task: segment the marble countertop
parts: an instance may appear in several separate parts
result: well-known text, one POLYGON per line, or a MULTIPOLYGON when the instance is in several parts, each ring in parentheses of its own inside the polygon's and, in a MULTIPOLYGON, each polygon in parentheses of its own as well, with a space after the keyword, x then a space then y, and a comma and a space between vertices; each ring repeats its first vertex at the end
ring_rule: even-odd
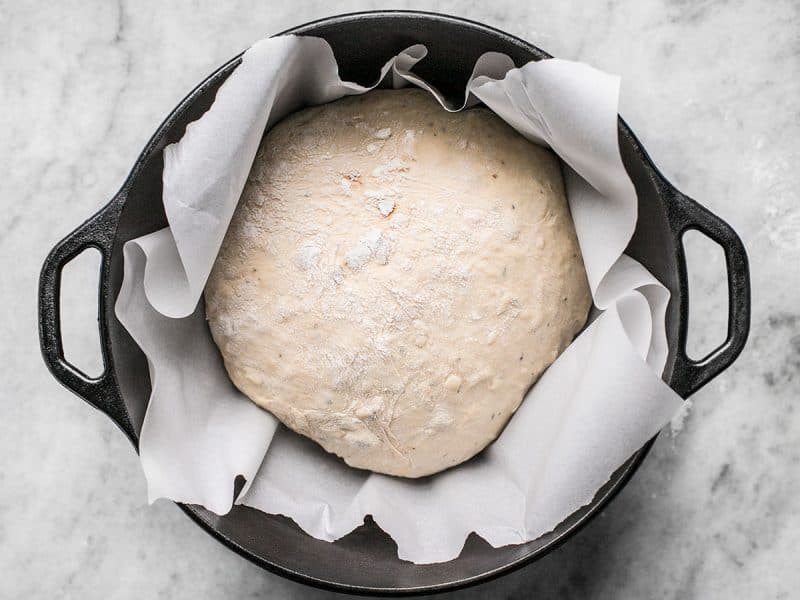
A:
MULTIPOLYGON (((491 583, 453 594, 456 598, 789 598, 800 585, 800 409, 800 201, 800 36, 800 6, 796 1, 720 0, 612 0, 602 3, 552 2, 439 2, 395 2, 393 6, 434 10, 479 20, 529 40, 559 57, 585 61, 623 77, 621 112, 664 173, 681 189, 727 220, 741 235, 750 253, 753 289, 752 334, 746 350, 734 366, 693 397, 687 414, 662 435, 638 474, 604 513, 574 539, 536 564, 491 583)), ((258 38, 331 13, 380 8, 372 1, 309 2, 275 6, 244 0, 225 2, 91 1, 67 3, 0 3, 0 155, 5 168, 0 183, 0 371, 4 385, 0 435, 0 598, 326 598, 331 596, 261 571, 215 542, 168 502, 146 503, 145 484, 135 453, 113 424, 57 384, 42 365, 37 342, 36 288, 38 271, 48 248, 113 196, 155 127, 190 88, 217 66, 258 38)), ((690 325, 693 346, 710 349, 724 337, 725 295, 717 290, 724 269, 719 253, 702 246, 690 251, 696 306, 690 325)), ((93 297, 96 271, 73 269, 65 285, 88 300, 64 303, 69 354, 98 365, 93 297)))

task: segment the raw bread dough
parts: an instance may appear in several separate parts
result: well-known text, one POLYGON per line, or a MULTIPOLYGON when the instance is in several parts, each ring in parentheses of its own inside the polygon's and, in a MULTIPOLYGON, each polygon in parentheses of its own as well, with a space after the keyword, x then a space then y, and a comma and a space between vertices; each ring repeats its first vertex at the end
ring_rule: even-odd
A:
POLYGON ((374 91, 298 112, 277 124, 264 138, 205 291, 207 319, 232 381, 242 391, 292 429, 312 439, 353 466, 405 477, 422 477, 467 460, 494 440, 520 403, 526 391, 583 326, 592 300, 566 199, 558 161, 553 153, 529 142, 483 107, 454 114, 444 111, 426 91, 374 91))

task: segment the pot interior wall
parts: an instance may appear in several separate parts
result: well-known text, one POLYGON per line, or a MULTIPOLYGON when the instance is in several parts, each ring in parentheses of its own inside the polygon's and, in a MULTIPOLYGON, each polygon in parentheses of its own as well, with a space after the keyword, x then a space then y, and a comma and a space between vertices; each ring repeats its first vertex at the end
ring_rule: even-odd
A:
MULTIPOLYGON (((494 549, 473 534, 459 558, 446 564, 418 566, 397 559, 395 543, 370 522, 334 544, 311 539, 289 520, 239 506, 222 518, 197 507, 189 507, 192 516, 219 532, 227 542, 261 564, 327 583, 385 589, 456 584, 508 567, 545 548, 584 521, 625 482, 644 454, 645 448, 622 467, 596 497, 593 504, 567 519, 553 532, 527 544, 494 549)), ((460 99, 475 60, 485 51, 499 51, 510 55, 518 66, 548 55, 525 43, 485 27, 443 17, 384 14, 376 16, 357 15, 304 26, 296 32, 323 37, 332 45, 344 78, 370 84, 388 57, 417 42, 427 45, 429 54, 414 70, 452 99, 460 99)), ((123 242, 167 226, 161 200, 162 148, 180 139, 187 123, 199 118, 209 107, 220 84, 236 65, 234 60, 209 79, 165 124, 161 133, 145 151, 128 188, 120 192, 128 195, 120 219, 110 266, 111 289, 115 299, 123 279, 123 242)), ((673 293, 667 319, 668 340, 673 356, 677 337, 677 289, 678 272, 673 239, 648 161, 633 137, 625 134, 620 137, 622 156, 639 194, 639 225, 628 251, 662 281, 673 293)), ((113 314, 113 300, 106 315, 119 388, 138 436, 150 391, 146 359, 113 314)), ((672 356, 666 373, 671 373, 672 356)))

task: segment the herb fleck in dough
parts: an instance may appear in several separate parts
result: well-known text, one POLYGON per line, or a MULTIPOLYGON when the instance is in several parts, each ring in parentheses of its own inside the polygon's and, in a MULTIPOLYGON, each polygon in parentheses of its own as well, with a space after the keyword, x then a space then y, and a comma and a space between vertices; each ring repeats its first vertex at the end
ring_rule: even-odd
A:
POLYGON ((375 91, 295 113, 277 124, 264 138, 205 291, 206 315, 231 379, 242 392, 294 430, 310 438, 352 466, 404 477, 422 477, 467 460, 494 440, 537 378, 569 343, 584 324, 592 300, 564 191, 558 160, 551 152, 529 143, 490 111, 480 108, 454 114, 443 111, 425 91, 375 91))

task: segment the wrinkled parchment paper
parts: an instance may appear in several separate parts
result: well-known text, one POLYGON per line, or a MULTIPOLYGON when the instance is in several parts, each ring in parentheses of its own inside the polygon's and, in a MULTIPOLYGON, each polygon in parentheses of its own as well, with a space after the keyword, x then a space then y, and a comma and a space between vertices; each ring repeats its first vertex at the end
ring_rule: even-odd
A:
POLYGON ((288 430, 233 388, 206 325, 201 295, 265 129, 300 106, 323 103, 371 89, 341 80, 329 45, 318 38, 286 36, 259 41, 245 53, 241 64, 221 87, 209 112, 187 127, 184 138, 164 150, 163 199, 170 227, 125 243, 125 274, 115 313, 147 355, 153 389, 141 433, 140 454, 151 502, 160 497, 202 505, 220 515, 231 510, 235 477, 241 473, 248 482, 235 501, 269 513, 288 515, 313 537, 332 541, 355 529, 368 513, 397 543, 399 557, 418 563, 443 562, 457 557, 472 530, 495 546, 525 542, 544 534, 590 500, 618 467, 669 421, 681 401, 660 379, 667 353, 664 318, 669 292, 641 265, 623 253, 636 225, 637 198, 620 158, 617 135, 618 78, 578 63, 553 58, 516 68, 507 56, 491 52, 481 57, 468 84, 463 107, 447 106, 439 94, 409 70, 427 54, 424 46, 414 45, 387 62, 376 81, 389 77, 394 87, 417 85, 433 93, 448 111, 482 102, 531 141, 551 147, 563 160, 568 197, 596 308, 602 312, 539 379, 498 440, 474 460, 423 480, 406 480, 352 469, 308 440, 288 430))

